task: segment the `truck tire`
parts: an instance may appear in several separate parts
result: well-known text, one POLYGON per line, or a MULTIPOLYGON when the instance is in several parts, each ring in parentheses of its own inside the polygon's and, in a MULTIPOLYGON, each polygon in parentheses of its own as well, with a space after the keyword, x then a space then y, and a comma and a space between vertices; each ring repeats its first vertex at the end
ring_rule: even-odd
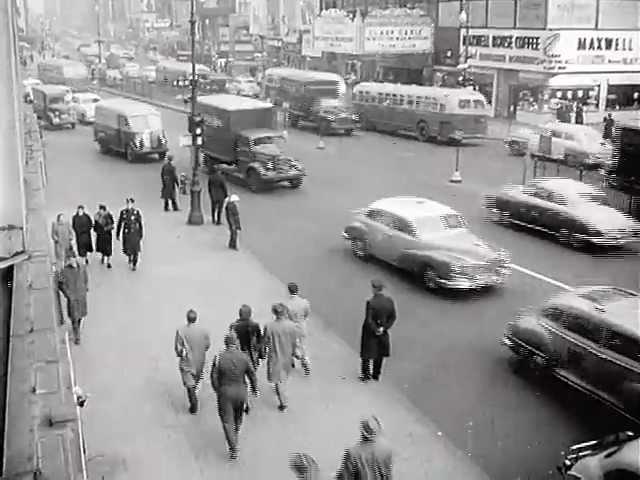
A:
POLYGON ((303 179, 302 178, 299 178, 288 181, 291 188, 296 189, 301 187, 303 183, 303 179))
POLYGON ((97 140, 96 142, 99 153, 104 154, 108 154, 109 152, 109 150, 107 146, 101 140, 97 140))
POLYGON ((429 129, 427 123, 423 121, 422 121, 417 124, 416 128, 416 132, 418 139, 422 142, 427 142, 430 138, 429 129))
POLYGON ((247 172, 247 184, 248 188, 251 192, 256 193, 260 191, 262 187, 262 180, 259 173, 254 169, 252 169, 247 172))
POLYGON ((300 119, 297 115, 291 114, 290 113, 289 122, 290 126, 294 128, 298 128, 300 120, 300 119))

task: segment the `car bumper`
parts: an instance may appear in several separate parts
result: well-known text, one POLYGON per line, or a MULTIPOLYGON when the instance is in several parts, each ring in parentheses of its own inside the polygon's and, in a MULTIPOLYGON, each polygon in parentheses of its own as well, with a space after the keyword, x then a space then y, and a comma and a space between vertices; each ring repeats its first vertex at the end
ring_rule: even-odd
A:
POLYGON ((268 172, 262 172, 261 178, 264 183, 274 183, 272 184, 288 181, 300 179, 306 175, 303 172, 293 171, 291 172, 278 172, 274 173, 268 172))
POLYGON ((502 267, 493 272, 472 277, 463 277, 463 276, 448 278, 447 279, 441 278, 437 281, 440 287, 449 289, 464 290, 470 290, 483 288, 487 287, 496 286, 503 284, 506 278, 511 272, 510 267, 502 267))
POLYGON ((601 246, 608 246, 612 247, 619 246, 623 246, 631 243, 640 241, 640 236, 623 236, 619 237, 597 236, 582 236, 583 240, 594 245, 601 246))
POLYGON ((76 123, 76 119, 72 117, 66 117, 68 118, 51 119, 49 123, 53 126, 56 127, 60 127, 68 125, 71 125, 76 123))

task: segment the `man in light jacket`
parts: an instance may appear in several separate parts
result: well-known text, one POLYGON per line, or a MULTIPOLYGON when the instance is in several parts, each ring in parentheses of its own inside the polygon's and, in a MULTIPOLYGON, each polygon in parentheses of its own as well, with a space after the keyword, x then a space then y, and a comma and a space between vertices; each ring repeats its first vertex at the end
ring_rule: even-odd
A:
MULTIPOLYGON (((289 296, 286 306, 288 311, 288 318, 299 328, 299 334, 298 343, 293 357, 299 359, 302 365, 305 375, 310 375, 311 371, 310 362, 307 351, 306 341, 307 335, 307 321, 310 314, 310 304, 308 300, 299 295, 299 288, 296 283, 291 282, 287 285, 289 296)), ((295 363, 293 365, 295 369, 295 363)))
POLYGON ((237 240, 238 242, 238 233, 241 229, 240 218, 237 204, 239 201, 239 197, 233 193, 228 199, 225 209, 226 217, 230 235, 228 246, 231 249, 238 250, 237 240))

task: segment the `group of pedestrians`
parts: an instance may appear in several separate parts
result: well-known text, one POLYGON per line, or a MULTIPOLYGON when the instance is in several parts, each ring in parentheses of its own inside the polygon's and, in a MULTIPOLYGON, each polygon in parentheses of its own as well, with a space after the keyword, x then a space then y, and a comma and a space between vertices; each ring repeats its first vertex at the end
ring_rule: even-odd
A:
MULTIPOLYGON (((248 305, 241 305, 237 320, 231 323, 224 337, 224 350, 216 355, 211 362, 210 381, 217 398, 217 408, 231 460, 238 459, 238 438, 244 416, 252 410, 249 396, 258 397, 259 392, 256 373, 262 360, 266 361, 267 381, 274 386, 279 411, 286 412, 289 405, 287 386, 291 373, 299 360, 305 376, 311 375, 311 364, 307 350, 307 325, 311 310, 308 300, 300 296, 298 284, 292 282, 287 285, 289 297, 286 301, 273 304, 271 308, 273 319, 262 328, 252 317, 252 308, 248 305)), ((372 280, 373 295, 366 303, 361 342, 361 381, 379 380, 384 358, 390 355, 389 331, 396 319, 395 305, 392 299, 383 293, 384 286, 380 280, 372 280)), ((211 346, 210 334, 197 323, 197 313, 192 309, 187 312, 187 323, 175 331, 174 348, 182 381, 187 393, 190 414, 198 413, 198 393, 204 377, 207 353, 211 346)), ((363 419, 360 426, 361 440, 356 446, 346 450, 336 478, 344 480, 353 479, 391 479, 392 459, 391 451, 377 440, 382 427, 377 417, 363 419)), ((299 479, 316 479, 317 463, 307 454, 296 454, 291 457, 290 467, 299 479)))

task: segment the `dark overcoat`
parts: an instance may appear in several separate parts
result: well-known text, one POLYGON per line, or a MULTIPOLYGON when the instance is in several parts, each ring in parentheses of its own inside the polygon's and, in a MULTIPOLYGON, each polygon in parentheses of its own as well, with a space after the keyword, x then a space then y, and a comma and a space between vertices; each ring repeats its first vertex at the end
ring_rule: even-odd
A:
POLYGON ((62 270, 60 287, 67 300, 67 309, 69 318, 73 320, 77 320, 87 317, 87 311, 88 272, 85 266, 79 263, 76 267, 68 265, 62 270))
POLYGON ((120 211, 117 227, 116 236, 119 237, 122 233, 122 250, 125 256, 130 256, 141 251, 141 241, 143 237, 143 225, 141 212, 135 208, 126 208, 120 211))
POLYGON ((390 356, 390 337, 388 331, 393 325, 396 319, 396 312, 393 300, 389 297, 381 293, 375 293, 373 297, 366 302, 365 319, 362 326, 361 343, 361 352, 360 354, 362 359, 372 359, 390 356), (376 333, 379 326, 384 329, 381 334, 376 333))
POLYGON ((228 191, 226 183, 223 177, 220 172, 216 171, 209 176, 208 183, 208 190, 210 199, 219 201, 223 201, 228 195, 228 191))
POLYGON ((175 167, 172 163, 168 162, 163 165, 161 172, 161 181, 162 183, 161 198, 167 200, 176 198, 176 190, 179 185, 179 182, 175 167))
POLYGON ((110 258, 113 250, 112 243, 113 245, 113 231, 115 224, 113 216, 109 211, 105 213, 96 215, 94 223, 94 230, 96 234, 96 252, 110 258))
POLYGON ((92 232, 93 224, 91 217, 85 212, 81 215, 75 213, 72 219, 72 227, 75 234, 78 253, 79 256, 84 257, 88 253, 93 252, 93 244, 91 232, 92 232))

